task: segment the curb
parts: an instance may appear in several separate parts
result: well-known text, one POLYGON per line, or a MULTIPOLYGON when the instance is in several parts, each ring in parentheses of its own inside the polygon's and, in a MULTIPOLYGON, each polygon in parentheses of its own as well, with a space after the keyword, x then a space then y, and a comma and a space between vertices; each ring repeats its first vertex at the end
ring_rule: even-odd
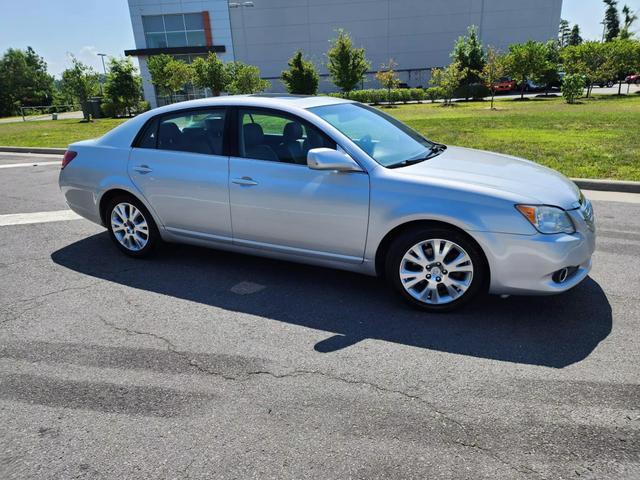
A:
POLYGON ((0 146, 0 152, 17 153, 47 154, 62 155, 65 153, 66 149, 64 148, 54 148, 32 147, 20 147, 4 146, 0 146))
MULTIPOLYGON (((580 189, 629 193, 640 193, 640 182, 632 181, 602 180, 604 179, 591 179, 573 178, 571 179, 580 189)), ((19 153, 47 154, 62 155, 65 153, 66 149, 62 148, 23 147, 18 147, 0 146, 0 152, 19 153)))
POLYGON ((632 181, 603 180, 601 179, 589 179, 573 178, 572 180, 579 188, 587 190, 618 192, 629 193, 640 193, 640 182, 632 181))

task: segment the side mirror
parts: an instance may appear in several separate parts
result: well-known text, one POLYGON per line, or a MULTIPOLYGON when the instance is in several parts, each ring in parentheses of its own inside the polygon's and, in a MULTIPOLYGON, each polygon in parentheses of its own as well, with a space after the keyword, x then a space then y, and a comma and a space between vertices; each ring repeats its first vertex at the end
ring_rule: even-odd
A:
POLYGON ((359 165, 350 157, 344 153, 328 148, 315 148, 308 151, 307 158, 307 164, 309 168, 316 170, 333 170, 341 172, 358 172, 362 171, 359 165))

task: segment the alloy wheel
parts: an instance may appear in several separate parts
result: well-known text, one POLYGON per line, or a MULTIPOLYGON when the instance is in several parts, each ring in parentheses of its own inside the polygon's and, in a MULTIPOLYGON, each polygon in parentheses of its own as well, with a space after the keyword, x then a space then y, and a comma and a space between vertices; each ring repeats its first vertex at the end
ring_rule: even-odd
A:
POLYGON ((122 202, 114 206, 111 213, 111 228, 114 236, 119 243, 128 250, 135 252, 142 250, 149 241, 149 226, 142 212, 135 206, 130 203, 122 202))
POLYGON ((462 297, 471 285, 473 279, 474 267, 470 255, 459 245, 449 240, 443 239, 429 239, 417 243, 404 254, 400 263, 399 273, 401 283, 406 292, 418 301, 432 305, 441 305, 450 303, 462 297))

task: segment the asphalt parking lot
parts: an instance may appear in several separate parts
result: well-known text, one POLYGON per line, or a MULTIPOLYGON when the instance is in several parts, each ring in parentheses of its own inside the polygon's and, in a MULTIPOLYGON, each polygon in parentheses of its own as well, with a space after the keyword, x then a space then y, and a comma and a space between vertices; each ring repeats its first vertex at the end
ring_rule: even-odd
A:
POLYGON ((102 228, 69 215, 57 187, 57 157, 0 154, 0 479, 249 478, 592 479, 639 479, 640 475, 640 202, 637 195, 594 194, 599 236, 592 275, 577 288, 561 296, 538 298, 485 298, 459 313, 435 316, 414 311, 397 300, 379 280, 353 274, 184 246, 168 246, 153 260, 132 260, 117 252, 102 228), (16 163, 46 162, 39 166, 6 167, 16 163), (59 212, 50 216, 26 215, 40 212, 59 212))

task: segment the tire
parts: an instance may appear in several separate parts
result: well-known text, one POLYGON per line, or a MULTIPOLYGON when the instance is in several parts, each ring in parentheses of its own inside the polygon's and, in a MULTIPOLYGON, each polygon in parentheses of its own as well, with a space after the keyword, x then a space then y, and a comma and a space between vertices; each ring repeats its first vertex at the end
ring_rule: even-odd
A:
POLYGON ((457 309, 468 303, 484 289, 488 275, 488 269, 484 255, 477 244, 458 231, 444 227, 424 227, 410 230, 399 235, 391 244, 385 260, 385 272, 387 280, 403 299, 415 307, 430 312, 445 312, 457 309))
POLYGON ((127 255, 136 258, 147 257, 152 254, 161 240, 157 226, 147 208, 136 198, 130 195, 118 195, 108 202, 105 212, 105 222, 111 239, 120 250, 127 255))

